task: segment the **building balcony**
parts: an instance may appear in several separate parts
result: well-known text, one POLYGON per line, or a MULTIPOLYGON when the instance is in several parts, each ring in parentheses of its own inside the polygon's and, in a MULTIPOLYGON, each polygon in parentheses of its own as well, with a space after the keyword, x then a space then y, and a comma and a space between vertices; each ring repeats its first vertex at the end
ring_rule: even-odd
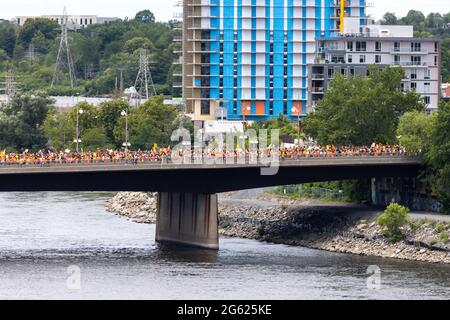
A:
POLYGON ((396 66, 411 67, 428 67, 428 64, 425 62, 395 62, 392 64, 396 66))
POLYGON ((429 53, 428 51, 422 50, 418 51, 414 51, 402 49, 398 50, 395 49, 391 51, 390 54, 395 55, 428 55, 429 53))

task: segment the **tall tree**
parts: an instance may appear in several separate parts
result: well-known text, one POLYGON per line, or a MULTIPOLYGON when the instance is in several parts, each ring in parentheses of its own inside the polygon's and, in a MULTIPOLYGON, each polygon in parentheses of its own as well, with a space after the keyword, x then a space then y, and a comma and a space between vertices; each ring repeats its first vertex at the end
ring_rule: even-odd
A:
POLYGON ((386 25, 394 25, 398 24, 398 19, 395 14, 396 13, 390 12, 386 12, 388 13, 385 13, 381 21, 380 20, 381 24, 386 25))
POLYGON ((413 92, 401 93, 400 86, 401 81, 404 77, 404 69, 392 67, 381 71, 372 66, 369 77, 351 77, 347 79, 339 75, 332 83, 324 99, 319 102, 314 113, 309 114, 304 124, 305 133, 313 137, 321 144, 348 145, 368 145, 372 143, 395 143, 397 126, 401 115, 409 111, 416 110, 420 111, 424 109, 424 105, 417 93, 413 92))
POLYGON ((15 95, 10 103, 0 108, 0 148, 8 147, 16 150, 27 149, 35 149, 44 147, 47 141, 44 134, 43 125, 48 112, 53 106, 53 101, 43 92, 30 92, 26 94, 15 95))

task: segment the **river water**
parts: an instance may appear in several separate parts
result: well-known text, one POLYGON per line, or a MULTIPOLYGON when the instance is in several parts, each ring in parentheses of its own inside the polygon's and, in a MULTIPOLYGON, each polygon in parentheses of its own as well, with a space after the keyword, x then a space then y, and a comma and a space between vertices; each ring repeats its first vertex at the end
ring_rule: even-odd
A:
POLYGON ((450 267, 446 266, 331 253, 303 248, 263 243, 252 240, 221 238, 219 252, 161 247, 154 243, 155 226, 134 223, 105 211, 105 201, 112 195, 103 193, 2 193, 0 199, 0 299, 316 299, 405 299, 450 298, 450 267), (379 275, 366 273, 370 265, 370 270, 380 271, 379 275))

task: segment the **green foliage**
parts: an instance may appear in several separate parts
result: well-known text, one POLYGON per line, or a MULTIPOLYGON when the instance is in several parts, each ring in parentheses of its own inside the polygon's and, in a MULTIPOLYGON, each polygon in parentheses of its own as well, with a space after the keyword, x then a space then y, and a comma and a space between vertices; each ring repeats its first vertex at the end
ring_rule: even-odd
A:
POLYGON ((344 180, 342 181, 335 181, 311 183, 307 183, 299 185, 282 186, 274 188, 274 193, 282 195, 286 195, 293 198, 309 198, 318 199, 326 201, 362 202, 370 199, 370 180, 344 180))
POLYGON ((440 199, 444 206, 444 211, 450 214, 450 134, 450 102, 441 104, 439 109, 436 114, 436 118, 432 130, 430 140, 430 147, 428 151, 425 155, 428 163, 433 170, 432 179, 437 190, 440 199))
POLYGON ((0 149, 7 148, 14 150, 31 149, 35 150, 44 147, 47 141, 43 128, 44 122, 48 112, 52 109, 53 101, 49 99, 46 93, 38 91, 20 95, 15 95, 10 103, 0 107, 0 149))
POLYGON ((397 132, 399 143, 408 150, 408 152, 416 153, 425 152, 429 147, 430 138, 435 119, 435 115, 428 115, 425 113, 416 111, 412 111, 404 114, 400 120, 397 132))
POLYGON ((45 49, 49 45, 51 40, 55 40, 59 32, 60 27, 56 21, 51 20, 43 18, 37 18, 35 19, 28 19, 22 27, 20 28, 17 40, 18 44, 22 46, 22 48, 27 49, 30 44, 39 39, 46 42, 45 49))
MULTIPOLYGON (((16 33, 15 26, 9 22, 7 21, 1 21, 0 19, 0 50, 3 50, 8 58, 12 58, 13 56, 14 50, 16 43, 16 33)), ((0 56, 0 62, 2 59, 1 54, 0 56)))
POLYGON ((288 141, 290 142, 297 138, 298 132, 291 121, 281 114, 277 119, 265 121, 258 122, 254 122, 248 129, 255 129, 258 134, 260 129, 264 129, 268 130, 268 140, 267 144, 270 144, 271 138, 270 134, 271 130, 280 130, 280 139, 283 141, 288 141))
POLYGON ((380 215, 377 219, 377 223, 382 227, 384 235, 388 238, 389 241, 394 242, 401 240, 404 236, 401 228, 407 224, 409 219, 409 209, 396 203, 391 203, 387 208, 384 213, 380 215))
POLYGON ((40 18, 27 20, 24 26, 18 27, 8 22, 0 20, 0 71, 13 67, 19 80, 22 91, 33 90, 45 90, 51 95, 88 95, 93 96, 111 94, 116 90, 116 85, 119 81, 122 72, 125 87, 133 86, 139 66, 139 54, 138 49, 146 47, 149 51, 153 79, 160 93, 172 95, 171 80, 168 76, 172 67, 173 55, 173 31, 168 23, 155 22, 153 14, 147 9, 136 14, 136 19, 128 20, 119 20, 106 24, 91 25, 76 32, 69 32, 69 42, 74 62, 78 87, 72 89, 67 78, 63 78, 60 85, 50 88, 58 49, 60 28, 56 21, 40 18), (36 61, 32 65, 27 58, 27 52, 31 44, 35 45, 36 61))
POLYGON ((98 149, 104 149, 107 147, 108 139, 103 128, 99 127, 96 127, 85 130, 81 136, 83 149, 89 151, 95 151, 98 149))
MULTIPOLYGON (((171 144, 172 125, 178 114, 174 107, 165 105, 163 103, 164 98, 161 96, 151 98, 145 103, 134 109, 132 111, 129 118, 130 141, 134 149, 150 149, 155 144, 166 146, 171 144)), ((125 124, 125 120, 121 119, 118 127, 116 127, 115 132, 116 139, 124 142, 125 124)))
POLYGON ((304 124, 305 133, 311 136, 323 145, 330 144, 339 146, 344 145, 369 145, 375 143, 393 144, 397 141, 396 132, 400 116, 406 112, 415 110, 422 111, 424 107, 419 95, 414 92, 403 93, 400 89, 400 84, 405 75, 403 69, 394 67, 387 68, 382 71, 373 66, 370 70, 370 77, 351 77, 345 80, 343 76, 339 76, 332 81, 331 86, 323 100, 319 101, 314 113, 309 114, 304 124))
POLYGON ((439 237, 440 237, 440 241, 444 244, 448 244, 449 242, 449 235, 448 231, 444 231, 446 230, 442 231, 441 230, 439 237))

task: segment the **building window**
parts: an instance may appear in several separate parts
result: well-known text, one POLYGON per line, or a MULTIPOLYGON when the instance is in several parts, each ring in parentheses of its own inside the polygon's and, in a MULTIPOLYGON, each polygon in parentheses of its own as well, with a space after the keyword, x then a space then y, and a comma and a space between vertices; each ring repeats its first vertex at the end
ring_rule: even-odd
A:
POLYGON ((352 55, 348 55, 348 60, 347 58, 348 62, 349 63, 353 63, 352 55))
POLYGON ((405 92, 405 83, 402 82, 400 86, 400 88, 401 92, 405 92))
POLYGON ((366 42, 364 41, 357 41, 356 44, 356 51, 366 51, 366 42))
POLYGON ((435 49, 434 48, 435 52, 438 52, 439 50, 439 43, 437 42, 436 41, 434 45, 435 49))
POLYGON ((375 63, 381 63, 381 55, 375 55, 375 63))
POLYGON ((331 79, 333 78, 334 74, 334 69, 328 69, 328 78, 331 79))
POLYGON ((92 26, 93 22, 92 17, 90 20, 90 23, 92 26))
POLYGON ((210 104, 208 100, 202 100, 201 103, 201 115, 209 115, 210 113, 210 104))
POLYGON ((411 72, 410 76, 412 80, 418 79, 417 78, 417 71, 416 69, 412 69, 411 72))
POLYGON ((380 52, 382 48, 381 47, 381 42, 377 41, 375 43, 375 50, 378 52, 380 52))
POLYGON ((349 42, 351 41, 347 42, 347 50, 349 51, 353 51, 353 42, 349 42))
POLYGON ((424 93, 428 94, 430 91, 430 84, 429 82, 425 82, 424 85, 424 93))
POLYGON ((395 42, 394 45, 394 51, 399 52, 400 50, 400 42, 395 42))
POLYGON ((424 95, 423 100, 426 105, 429 105, 431 101, 430 96, 425 96, 424 95))
POLYGON ((395 65, 399 65, 400 63, 400 55, 395 55, 394 58, 394 63, 395 65))
POLYGON ((360 62, 361 63, 365 63, 366 59, 366 56, 364 55, 360 55, 360 60, 359 58, 360 62))
POLYGON ((431 71, 428 69, 427 68, 424 72, 424 79, 429 80, 427 79, 431 79, 431 71))
POLYGON ((411 56, 411 64, 414 65, 421 65, 421 57, 419 56, 411 56))
POLYGON ((434 65, 437 66, 438 64, 438 56, 435 56, 434 59, 434 65))
POLYGON ((417 88, 417 83, 415 82, 411 82, 411 90, 416 90, 417 88))
POLYGON ((355 75, 355 69, 354 68, 350 68, 350 75, 353 76, 355 75))
POLYGON ((411 51, 414 52, 420 52, 421 50, 421 43, 419 42, 412 42, 411 45, 411 51))

